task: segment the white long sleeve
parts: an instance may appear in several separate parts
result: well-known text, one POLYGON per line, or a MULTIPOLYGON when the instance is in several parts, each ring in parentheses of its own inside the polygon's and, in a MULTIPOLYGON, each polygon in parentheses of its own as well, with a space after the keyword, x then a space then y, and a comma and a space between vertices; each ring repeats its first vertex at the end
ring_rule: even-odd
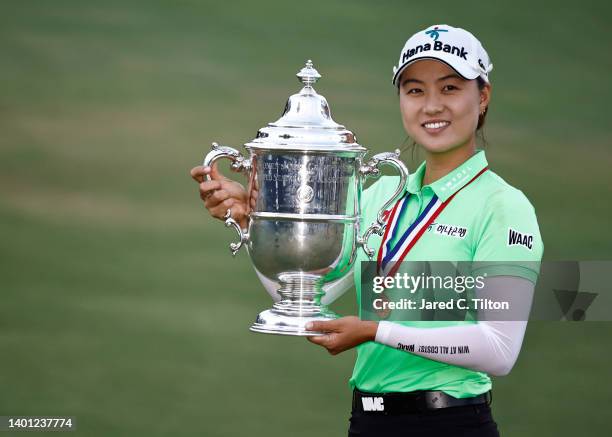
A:
MULTIPOLYGON (((354 265, 349 272, 340 279, 324 285, 323 288, 326 294, 322 298, 321 302, 326 305, 329 305, 354 286, 354 265)), ((274 302, 280 301, 280 295, 276 292, 280 286, 278 282, 268 279, 256 269, 255 270, 265 289, 272 298, 274 302)))
POLYGON ((506 297, 512 294, 521 298, 515 300, 522 304, 522 308, 514 314, 520 315, 517 321, 495 321, 487 320, 487 311, 478 311, 479 322, 472 324, 435 328, 421 328, 404 326, 396 323, 383 321, 379 323, 375 341, 386 345, 437 361, 488 373, 494 376, 502 376, 508 374, 518 358, 525 332, 534 291, 534 284, 527 279, 511 276, 498 276, 485 279, 483 288, 477 291, 477 297, 506 297))

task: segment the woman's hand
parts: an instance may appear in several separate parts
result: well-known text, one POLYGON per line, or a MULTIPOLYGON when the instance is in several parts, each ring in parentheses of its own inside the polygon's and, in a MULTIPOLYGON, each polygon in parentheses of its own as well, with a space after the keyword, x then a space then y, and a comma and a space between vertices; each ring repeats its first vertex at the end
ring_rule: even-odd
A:
POLYGON ((322 321, 310 322, 306 328, 313 331, 325 332, 328 334, 306 337, 311 342, 317 344, 326 348, 330 354, 335 355, 345 351, 365 342, 375 340, 378 322, 368 321, 363 321, 355 316, 349 316, 330 321, 322 321))
POLYGON ((191 171, 191 176, 199 185, 200 196, 209 212, 214 217, 223 220, 228 209, 231 209, 231 217, 238 222, 243 229, 247 227, 248 198, 248 194, 244 187, 239 183, 225 177, 219 172, 216 163, 211 167, 196 166, 191 171), (213 179, 205 180, 207 173, 213 179))

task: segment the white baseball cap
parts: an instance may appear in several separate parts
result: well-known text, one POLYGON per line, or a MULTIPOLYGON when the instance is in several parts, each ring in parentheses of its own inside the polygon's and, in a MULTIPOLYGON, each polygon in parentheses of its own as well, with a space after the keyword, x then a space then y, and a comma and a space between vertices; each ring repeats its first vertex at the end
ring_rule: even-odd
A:
POLYGON ((408 39, 400 54, 398 64, 393 67, 393 78, 392 82, 397 88, 399 78, 406 67, 419 60, 426 59, 433 59, 441 61, 448 65, 464 78, 470 80, 480 77, 489 84, 488 75, 493 68, 487 53, 478 39, 471 33, 466 30, 443 24, 431 26, 423 31, 418 32, 408 39))

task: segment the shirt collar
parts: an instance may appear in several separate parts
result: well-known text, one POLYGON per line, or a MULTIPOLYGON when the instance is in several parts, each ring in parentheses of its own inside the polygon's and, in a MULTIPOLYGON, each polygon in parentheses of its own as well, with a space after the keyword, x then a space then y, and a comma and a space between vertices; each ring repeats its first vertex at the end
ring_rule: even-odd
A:
POLYGON ((464 186, 475 176, 481 171, 488 166, 484 150, 478 150, 475 154, 459 166, 440 179, 424 187, 421 186, 427 164, 424 161, 410 177, 407 187, 407 191, 414 194, 426 187, 430 187, 439 199, 443 202, 464 186))

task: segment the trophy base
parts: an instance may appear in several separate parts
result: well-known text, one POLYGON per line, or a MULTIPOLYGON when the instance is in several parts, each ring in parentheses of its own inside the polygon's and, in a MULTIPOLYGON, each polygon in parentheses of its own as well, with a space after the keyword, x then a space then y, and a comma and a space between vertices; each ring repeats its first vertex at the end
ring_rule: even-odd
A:
POLYGON ((313 336, 326 334, 324 332, 312 331, 304 329, 307 323, 315 321, 328 321, 338 319, 338 315, 327 309, 323 309, 318 313, 312 316, 292 316, 283 314, 274 309, 270 309, 262 312, 258 315, 256 321, 250 328, 252 332, 281 335, 302 336, 313 336))

